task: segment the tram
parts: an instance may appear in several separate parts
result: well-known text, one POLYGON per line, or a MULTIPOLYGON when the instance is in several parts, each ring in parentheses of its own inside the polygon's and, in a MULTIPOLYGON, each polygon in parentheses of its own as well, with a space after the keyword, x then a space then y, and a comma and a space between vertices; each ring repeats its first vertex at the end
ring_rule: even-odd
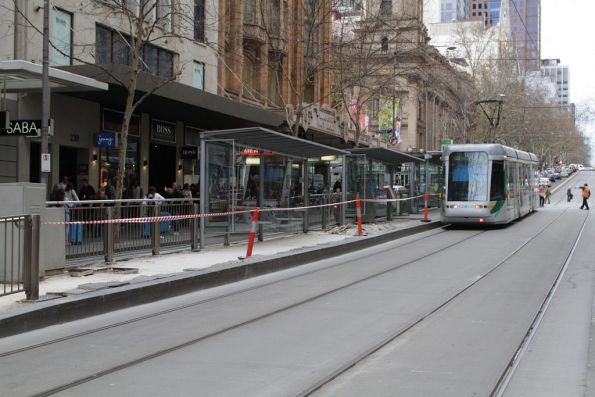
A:
POLYGON ((498 144, 457 144, 444 146, 443 155, 445 188, 441 210, 441 222, 451 224, 506 224, 535 210, 538 205, 538 196, 534 176, 538 166, 537 155, 498 144))

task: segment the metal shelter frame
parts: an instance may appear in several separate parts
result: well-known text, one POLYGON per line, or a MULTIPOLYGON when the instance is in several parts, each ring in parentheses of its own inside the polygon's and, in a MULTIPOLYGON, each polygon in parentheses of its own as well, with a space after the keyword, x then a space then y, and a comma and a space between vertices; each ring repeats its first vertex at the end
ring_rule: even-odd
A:
MULTIPOLYGON (((342 150, 281 133, 261 127, 209 131, 201 131, 200 162, 200 213, 204 214, 208 212, 206 199, 210 175, 207 169, 207 142, 228 142, 234 147, 240 145, 254 148, 260 150, 260 161, 261 175, 264 175, 265 165, 263 150, 291 157, 306 160, 306 165, 309 158, 320 158, 324 156, 341 156, 343 164, 345 164, 345 157, 349 155, 348 151, 342 150)), ((200 217, 200 249, 204 248, 206 222, 206 218, 200 217)), ((304 205, 309 206, 309 198, 307 186, 309 185, 308 172, 304 172, 303 184, 306 188, 304 190, 304 205)), ((260 178, 259 185, 259 202, 263 203, 264 187, 264 178, 260 178)), ((262 228, 259 224, 259 239, 262 239, 262 228)), ((307 231, 307 222, 304 222, 304 231, 307 231)), ((307 220, 308 210, 305 210, 304 216, 307 220)), ((345 201, 345 190, 342 194, 342 200, 345 201)))

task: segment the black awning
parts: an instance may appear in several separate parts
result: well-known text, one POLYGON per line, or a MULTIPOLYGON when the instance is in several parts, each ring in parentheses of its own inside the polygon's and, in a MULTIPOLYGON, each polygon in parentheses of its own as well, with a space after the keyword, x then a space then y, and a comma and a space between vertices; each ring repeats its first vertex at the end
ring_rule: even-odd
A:
POLYGON ((247 146, 300 158, 318 158, 333 155, 340 156, 349 154, 349 152, 302 139, 260 127, 248 128, 201 132, 201 138, 206 140, 227 139, 233 139, 238 143, 247 146))
MULTIPOLYGON (((199 126, 203 128, 231 128, 262 125, 276 128, 281 125, 284 119, 283 114, 242 103, 183 84, 173 81, 165 84, 148 97, 139 105, 138 110, 146 112, 165 120, 182 120, 191 125, 199 126)), ((80 65, 63 67, 62 69, 101 81, 109 83, 109 92, 101 93, 81 93, 75 95, 82 98, 102 103, 104 106, 119 109, 124 107, 127 91, 114 77, 124 81, 129 78, 130 68, 124 65, 111 64, 102 65, 109 73, 93 65, 80 65)), ((162 78, 147 73, 141 72, 138 79, 137 88, 137 99, 143 94, 150 91, 163 82, 162 78)))
POLYGON ((349 149, 349 152, 353 154, 364 154, 368 159, 376 160, 388 164, 398 164, 416 162, 424 162, 424 160, 417 157, 390 149, 384 148, 355 148, 353 149, 349 149))

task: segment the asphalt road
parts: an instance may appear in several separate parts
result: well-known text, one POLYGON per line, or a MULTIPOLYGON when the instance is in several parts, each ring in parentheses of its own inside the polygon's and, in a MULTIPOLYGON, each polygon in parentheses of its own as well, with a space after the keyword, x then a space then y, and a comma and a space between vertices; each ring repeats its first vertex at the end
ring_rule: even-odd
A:
MULTIPOLYGON (((564 187, 552 197, 551 205, 503 229, 439 229, 347 255, 228 285, 7 338, 0 339, 0 396, 42 395, 87 396, 288 396, 305 394, 343 396, 488 396, 505 379, 505 396, 591 396, 594 376, 589 367, 594 270, 592 242, 595 238, 595 224, 587 211, 578 211, 578 188, 573 203, 566 203, 564 187), (526 333, 535 324, 536 333, 526 333)), ((571 184, 595 183, 595 173, 582 173, 571 184)))

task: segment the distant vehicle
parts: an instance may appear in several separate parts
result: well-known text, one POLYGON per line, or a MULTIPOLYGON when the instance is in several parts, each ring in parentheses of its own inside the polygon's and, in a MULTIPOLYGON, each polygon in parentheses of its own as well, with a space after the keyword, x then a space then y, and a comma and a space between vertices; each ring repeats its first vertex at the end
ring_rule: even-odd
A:
POLYGON ((466 145, 445 145, 443 152, 445 179, 444 201, 441 210, 441 222, 455 224, 506 224, 537 209, 537 190, 532 177, 538 166, 538 159, 536 155, 518 150, 498 144, 468 144, 466 145), (518 168, 519 172, 507 173, 507 171, 518 168))
POLYGON ((560 173, 560 176, 563 178, 565 178, 569 176, 569 174, 567 170, 566 169, 562 169, 560 173))
POLYGON ((558 172, 554 172, 552 175, 552 176, 554 179, 555 180, 560 180, 561 178, 561 174, 558 172))
POLYGON ((538 183, 540 185, 544 185, 551 186, 551 183, 550 178, 546 177, 540 177, 538 183))

